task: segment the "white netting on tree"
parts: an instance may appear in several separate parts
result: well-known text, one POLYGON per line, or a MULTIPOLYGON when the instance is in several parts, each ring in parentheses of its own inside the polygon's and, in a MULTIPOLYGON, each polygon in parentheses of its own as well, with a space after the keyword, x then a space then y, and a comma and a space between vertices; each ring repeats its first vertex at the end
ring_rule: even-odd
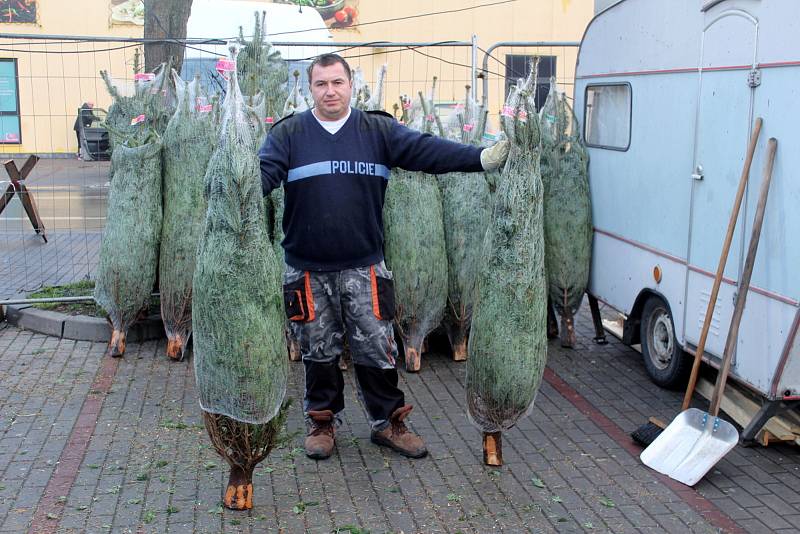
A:
POLYGON ((282 117, 285 117, 293 113, 300 113, 311 108, 311 104, 300 86, 300 72, 295 70, 293 73, 294 81, 292 89, 284 104, 282 112, 282 117))
MULTIPOLYGON (((394 274, 396 309, 395 321, 401 336, 405 350, 406 370, 419 371, 422 348, 425 337, 440 323, 444 313, 447 295, 447 260, 444 234, 441 196, 435 177, 424 173, 393 169, 387 189, 384 209, 385 249, 386 262, 394 274)), ((429 119, 418 123, 423 132, 430 133, 435 122, 431 100, 420 94, 420 108, 429 119)))
POLYGON ((141 313, 147 311, 156 275, 162 220, 162 141, 153 128, 153 121, 144 116, 131 122, 125 136, 120 136, 112 153, 112 172, 107 221, 103 233, 93 298, 107 311, 113 330, 108 353, 113 356, 122 356, 125 351, 127 331, 141 313))
POLYGON ((209 163, 205 178, 205 190, 208 206, 204 229, 198 249, 193 289, 194 360, 196 378, 201 407, 207 412, 224 415, 241 422, 256 424, 267 423, 276 415, 284 398, 288 372, 283 337, 284 318, 281 282, 282 265, 278 261, 268 239, 264 210, 259 167, 249 116, 234 71, 230 75, 217 147, 209 163))
POLYGON ((213 109, 200 85, 199 76, 186 84, 174 70, 173 75, 178 97, 177 108, 164 133, 163 164, 163 196, 164 214, 160 248, 159 283, 162 317, 168 339, 167 354, 173 359, 182 359, 187 343, 192 331, 192 280, 194 272, 197 246, 206 213, 206 202, 203 195, 204 175, 217 138, 217 128, 213 118, 213 109))
POLYGON ((267 34, 265 23, 266 12, 259 13, 255 11, 253 33, 251 39, 246 39, 240 26, 239 44, 243 46, 238 54, 237 68, 242 93, 247 96, 252 96, 260 91, 264 99, 264 114, 262 119, 273 118, 275 122, 281 114, 283 106, 288 94, 287 83, 289 74, 287 65, 280 53, 266 38, 267 34))
POLYGON ((563 93, 552 78, 548 97, 539 117, 542 133, 541 171, 544 188, 544 221, 546 252, 546 266, 550 300, 562 319, 561 337, 563 346, 575 346, 574 319, 588 283, 591 256, 592 227, 588 172, 588 159, 586 151, 581 142, 576 119, 563 93))
MULTIPOLYGON (((475 280, 482 256, 482 245, 491 211, 491 194, 484 173, 449 173, 437 176, 442 195, 443 220, 448 267, 448 296, 443 323, 456 360, 464 360, 467 356, 467 340, 472 318, 475 280)), ((483 131, 488 113, 483 107, 470 98, 470 87, 466 86, 466 99, 455 107, 444 123, 444 128, 448 138, 453 141, 478 146, 483 142, 483 131)))
POLYGON ((353 71, 353 80, 351 101, 350 106, 365 111, 380 110, 384 110, 384 105, 383 98, 388 65, 385 64, 378 68, 374 89, 370 87, 369 83, 365 81, 361 67, 356 67, 353 71))
POLYGON ((485 433, 500 432, 511 427, 532 408, 541 380, 546 361, 546 282, 544 268, 544 235, 542 209, 543 193, 539 166, 540 148, 540 133, 535 106, 535 64, 528 79, 519 83, 511 92, 504 107, 501 122, 511 144, 510 152, 494 197, 494 204, 483 247, 483 257, 478 275, 467 366, 467 402, 470 419, 485 433))

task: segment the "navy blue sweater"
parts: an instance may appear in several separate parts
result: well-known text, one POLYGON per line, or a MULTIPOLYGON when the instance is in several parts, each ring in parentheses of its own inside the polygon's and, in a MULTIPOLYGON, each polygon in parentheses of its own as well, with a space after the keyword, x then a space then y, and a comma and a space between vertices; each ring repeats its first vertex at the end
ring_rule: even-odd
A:
POLYGON ((382 213, 389 172, 392 167, 435 174, 459 171, 481 171, 480 148, 459 144, 406 128, 387 114, 352 109, 350 117, 336 134, 331 134, 324 129, 309 110, 282 120, 273 127, 259 153, 263 191, 265 196, 282 184, 286 192, 283 222, 285 259, 290 266, 303 270, 334 271, 371 265, 382 261, 384 236, 382 213))

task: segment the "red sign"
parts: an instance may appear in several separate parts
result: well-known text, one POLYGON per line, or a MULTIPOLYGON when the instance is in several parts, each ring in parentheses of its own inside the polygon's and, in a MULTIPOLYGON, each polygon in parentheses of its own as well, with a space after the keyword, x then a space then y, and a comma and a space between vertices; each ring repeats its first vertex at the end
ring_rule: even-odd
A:
POLYGON ((236 68, 236 64, 234 60, 222 58, 217 61, 216 65, 216 69, 226 80, 229 79, 228 73, 233 72, 236 68))

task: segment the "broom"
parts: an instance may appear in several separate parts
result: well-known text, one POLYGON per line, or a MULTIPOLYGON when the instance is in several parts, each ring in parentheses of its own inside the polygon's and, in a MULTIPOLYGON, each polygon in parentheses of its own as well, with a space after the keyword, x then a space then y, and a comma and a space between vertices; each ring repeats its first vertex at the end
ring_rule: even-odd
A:
MULTIPOLYGON (((689 380, 681 408, 681 412, 686 410, 689 406, 695 387, 717 297, 739 213, 742 200, 749 176, 752 161, 763 121, 761 118, 756 118, 739 184, 729 222, 726 235, 708 304, 700 337, 696 350, 689 380)), ((630 434, 635 442, 645 447, 649 446, 660 434, 666 426, 663 422, 654 417, 650 417, 647 423, 642 425, 630 434)))

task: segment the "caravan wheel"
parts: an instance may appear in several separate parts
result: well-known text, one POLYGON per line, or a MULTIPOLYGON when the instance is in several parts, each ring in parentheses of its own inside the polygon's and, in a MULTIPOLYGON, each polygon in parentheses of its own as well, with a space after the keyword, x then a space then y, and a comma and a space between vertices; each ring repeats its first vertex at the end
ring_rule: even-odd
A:
POLYGON ((691 362, 678 344, 669 308, 662 298, 651 296, 644 305, 640 325, 640 330, 642 353, 646 370, 653 382, 662 387, 669 388, 679 388, 686 384, 686 379, 691 368, 691 362))

